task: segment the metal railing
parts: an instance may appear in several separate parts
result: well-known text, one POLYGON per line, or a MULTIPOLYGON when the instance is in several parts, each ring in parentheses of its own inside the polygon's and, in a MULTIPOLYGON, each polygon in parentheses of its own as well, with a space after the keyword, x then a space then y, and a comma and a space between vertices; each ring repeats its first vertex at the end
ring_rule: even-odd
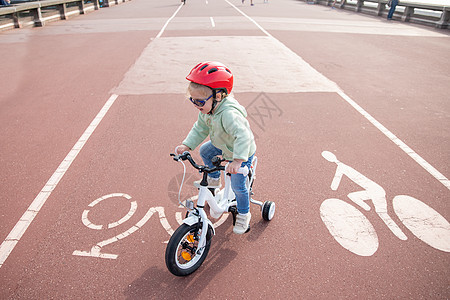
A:
POLYGON ((89 11, 93 10, 97 10, 101 7, 107 7, 121 3, 127 0, 45 0, 43 1, 37 1, 14 3, 9 6, 4 6, 0 7, 0 30, 15 28, 21 28, 27 26, 34 26, 39 27, 44 26, 46 22, 54 20, 66 20, 72 15, 84 14, 89 11))
MULTIPOLYGON (((394 18, 407 22, 421 23, 423 24, 435 26, 437 28, 449 28, 450 12, 450 4, 446 6, 444 5, 439 5, 416 3, 398 1, 399 3, 394 14, 394 18)), ((338 0, 335 6, 337 8, 356 11, 378 16, 387 16, 389 9, 387 6, 388 0, 338 0)), ((321 4, 329 6, 333 4, 334 0, 301 0, 308 3, 317 4, 321 4)))
MULTIPOLYGON (((91 10, 97 10, 101 7, 107 7, 127 1, 128 0, 45 0, 39 1, 27 2, 0 7, 0 30, 14 28, 20 28, 26 26, 44 26, 45 22, 58 19, 63 20, 68 19, 69 15, 80 14, 84 14, 91 10)), ((437 5, 403 2, 400 1, 394 14, 394 18, 409 22, 421 23, 434 26, 437 28, 449 28, 450 14, 450 6, 437 5)), ((386 16, 389 9, 387 6, 388 0, 338 0, 336 7, 379 16, 386 16)), ((309 3, 322 4, 330 6, 335 0, 301 0, 309 3)))

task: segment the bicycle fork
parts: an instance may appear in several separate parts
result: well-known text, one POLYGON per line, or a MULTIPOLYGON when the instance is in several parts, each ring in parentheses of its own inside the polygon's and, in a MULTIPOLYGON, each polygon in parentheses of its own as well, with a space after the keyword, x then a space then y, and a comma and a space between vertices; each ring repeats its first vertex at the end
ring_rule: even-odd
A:
POLYGON ((198 222, 198 227, 200 227, 199 225, 202 224, 202 230, 198 246, 197 253, 197 254, 201 255, 201 254, 204 249, 206 245, 207 240, 207 236, 209 221, 203 208, 199 208, 199 213, 200 215, 198 219, 199 224, 198 222))

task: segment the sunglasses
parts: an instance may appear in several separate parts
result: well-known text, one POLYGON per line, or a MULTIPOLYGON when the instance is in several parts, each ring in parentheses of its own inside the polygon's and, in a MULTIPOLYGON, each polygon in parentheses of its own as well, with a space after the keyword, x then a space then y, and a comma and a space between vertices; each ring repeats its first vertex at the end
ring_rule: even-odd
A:
POLYGON ((214 95, 212 95, 207 98, 203 100, 198 99, 194 99, 191 97, 189 97, 189 100, 195 105, 199 107, 203 107, 205 105, 206 101, 207 101, 214 95))

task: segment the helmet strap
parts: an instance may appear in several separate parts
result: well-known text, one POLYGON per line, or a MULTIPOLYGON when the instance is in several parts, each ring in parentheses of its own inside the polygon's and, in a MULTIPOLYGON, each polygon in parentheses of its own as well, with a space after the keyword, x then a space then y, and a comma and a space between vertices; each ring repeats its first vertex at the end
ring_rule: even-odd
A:
POLYGON ((214 88, 213 90, 213 98, 212 96, 213 100, 211 109, 208 113, 208 114, 212 114, 217 104, 216 96, 217 92, 214 88))

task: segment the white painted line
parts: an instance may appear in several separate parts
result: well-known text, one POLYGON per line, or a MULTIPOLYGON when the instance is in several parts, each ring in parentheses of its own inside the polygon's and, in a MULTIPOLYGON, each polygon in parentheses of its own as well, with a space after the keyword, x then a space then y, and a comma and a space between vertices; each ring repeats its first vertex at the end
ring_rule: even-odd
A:
POLYGON ((398 138, 390 131, 374 118, 353 100, 342 91, 339 91, 338 94, 347 102, 361 114, 378 129, 400 148, 402 150, 414 160, 429 173, 450 190, 450 181, 441 173, 426 161, 419 155, 402 141, 398 138))
POLYGON ((163 27, 156 37, 155 39, 156 39, 160 38, 166 28, 171 20, 175 17, 179 10, 183 7, 183 3, 180 4, 180 5, 173 15, 168 19, 163 27))
MULTIPOLYGON (((384 134, 407 154, 412 158, 429 173, 433 176, 446 187, 450 190, 450 181, 441 173, 427 162, 414 151, 398 138, 384 126, 376 120, 354 101, 349 97, 340 89, 337 93, 367 119, 378 129, 384 134)), ((240 10, 234 5, 227 0, 224 0, 241 14, 253 23, 264 33, 278 43, 282 45, 288 49, 293 53, 295 53, 291 50, 280 41, 275 38, 269 33, 266 30, 250 17, 240 10)))
POLYGON ((211 23, 213 28, 214 26, 215 28, 215 23, 213 17, 210 17, 211 23))
POLYGON ((88 127, 75 145, 67 155, 65 159, 61 163, 57 169, 25 212, 7 237, 0 246, 0 269, 3 264, 15 246, 21 238, 35 217, 49 197, 51 193, 62 178, 95 129, 118 97, 118 95, 113 94, 107 101, 101 110, 88 127))
POLYGON ((234 8, 241 14, 245 17, 250 21, 256 25, 262 32, 268 36, 273 38, 273 36, 268 32, 254 20, 243 12, 230 2, 227 0, 225 0, 226 2, 234 8))

